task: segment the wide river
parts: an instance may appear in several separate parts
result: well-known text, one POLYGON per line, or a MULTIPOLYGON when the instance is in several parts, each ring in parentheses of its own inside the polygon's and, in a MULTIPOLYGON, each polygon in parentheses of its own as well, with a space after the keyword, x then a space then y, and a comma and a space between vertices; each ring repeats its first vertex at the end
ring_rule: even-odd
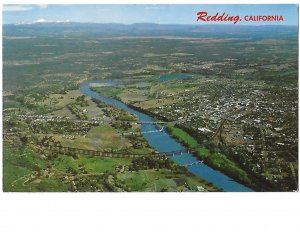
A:
MULTIPOLYGON (((239 183, 238 183, 222 173, 202 163, 198 163, 187 167, 188 171, 212 183, 216 186, 228 192, 247 192, 254 191, 247 187, 239 183)), ((182 150, 187 150, 187 148, 173 138, 165 131, 158 131, 154 124, 141 124, 140 130, 144 137, 152 148, 153 148, 158 152, 168 152, 182 150)), ((139 121, 150 122, 154 122, 154 119, 150 116, 146 114, 131 108, 124 103, 115 99, 108 98, 101 95, 95 92, 90 89, 90 84, 95 83, 108 83, 112 84, 114 82, 108 81, 92 81, 90 82, 85 82, 81 85, 80 89, 83 94, 97 100, 99 100, 107 104, 127 111, 137 116, 139 121)), ((196 157, 188 153, 184 153, 181 155, 177 155, 169 157, 176 163, 183 166, 198 161, 196 157)))

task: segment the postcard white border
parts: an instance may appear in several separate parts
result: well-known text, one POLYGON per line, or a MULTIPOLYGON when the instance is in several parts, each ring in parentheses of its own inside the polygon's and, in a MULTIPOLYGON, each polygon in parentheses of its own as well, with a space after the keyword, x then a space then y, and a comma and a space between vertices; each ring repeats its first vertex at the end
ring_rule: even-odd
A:
MULTIPOLYGON (((196 231, 215 232, 224 231, 237 232, 270 231, 274 232, 295 231, 299 228, 298 220, 300 201, 300 193, 210 193, 206 194, 190 193, 96 193, 4 193, 0 191, 0 231, 9 232, 31 231, 29 232, 41 231, 45 232, 62 231, 136 231, 140 232, 167 231, 196 231)), ((197 4, 223 4, 227 3, 236 4, 252 4, 259 3, 274 4, 278 3, 287 4, 298 4, 298 1, 283 0, 259 1, 220 1, 210 0, 194 1, 188 0, 134 1, 130 0, 122 1, 111 0, 93 1, 89 0, 85 1, 45 0, 46 1, 36 0, 27 1, 5 0, 1 3, 12 4, 85 4, 89 3, 94 4, 103 3, 107 4, 130 3, 140 4, 144 3, 156 4, 160 3, 173 4, 186 4, 190 3, 197 4)), ((2 184, 2 158, 0 168, 1 186, 2 184)), ((2 103, 1 105, 1 130, 2 128, 2 103)), ((2 155, 2 139, 0 151, 2 155)), ((2 62, 2 51, 0 57, 2 62)), ((0 70, 2 75, 2 64, 0 70)), ((0 84, 2 88, 2 77, 0 84)))

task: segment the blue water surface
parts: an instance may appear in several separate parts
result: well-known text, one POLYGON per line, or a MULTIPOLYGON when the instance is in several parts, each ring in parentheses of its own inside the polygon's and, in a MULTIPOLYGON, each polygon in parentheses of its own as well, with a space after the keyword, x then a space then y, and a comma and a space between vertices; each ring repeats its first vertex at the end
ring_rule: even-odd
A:
MULTIPOLYGON (((249 188, 239 183, 238 183, 222 173, 202 163, 199 163, 194 165, 187 167, 188 171, 196 175, 222 189, 229 192, 247 192, 254 191, 249 188)), ((155 124, 141 124, 140 130, 144 137, 152 148, 159 152, 168 152, 182 150, 186 150, 188 149, 173 138, 165 131, 158 131, 155 124), (147 133, 150 131, 157 131, 155 132, 147 133)), ((155 120, 150 116, 131 108, 123 102, 113 99, 102 96, 95 92, 90 89, 90 83, 107 83, 107 81, 93 81, 91 82, 85 82, 81 85, 80 89, 83 94, 97 100, 99 100, 107 104, 127 111, 137 116, 139 121, 148 122, 152 122, 155 120)), ((179 165, 184 165, 192 163, 198 161, 198 159, 192 155, 188 153, 183 152, 182 155, 177 155, 169 157, 176 163, 179 165)), ((113 83, 110 79, 108 82, 111 84, 113 83)))

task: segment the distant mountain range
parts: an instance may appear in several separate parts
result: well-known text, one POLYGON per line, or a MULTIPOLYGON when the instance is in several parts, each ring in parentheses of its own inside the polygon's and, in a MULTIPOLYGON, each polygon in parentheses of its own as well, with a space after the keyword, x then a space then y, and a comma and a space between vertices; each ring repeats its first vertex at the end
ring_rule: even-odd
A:
POLYGON ((12 24, 7 24, 3 25, 3 36, 44 36, 52 33, 66 35, 84 35, 111 36, 177 36, 200 37, 216 37, 233 38, 237 37, 242 38, 272 38, 274 39, 278 37, 283 38, 297 38, 298 30, 297 26, 279 26, 275 25, 265 26, 226 25, 205 25, 201 24, 187 25, 141 23, 129 24, 129 25, 113 23, 82 23, 66 21, 52 21, 41 19, 30 23, 12 24))

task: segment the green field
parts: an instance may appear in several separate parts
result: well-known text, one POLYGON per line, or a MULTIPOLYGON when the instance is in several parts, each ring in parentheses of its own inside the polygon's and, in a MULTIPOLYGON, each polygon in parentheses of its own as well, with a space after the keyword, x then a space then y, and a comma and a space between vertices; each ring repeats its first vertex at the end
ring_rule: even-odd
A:
MULTIPOLYGON (((197 186, 201 186, 207 191, 218 191, 211 184, 201 179, 190 174, 185 170, 172 163, 164 168, 153 168, 140 159, 124 158, 108 158, 79 155, 75 157, 61 154, 52 155, 47 157, 42 156, 38 154, 29 146, 25 145, 20 149, 13 150, 5 145, 3 158, 4 164, 3 176, 4 180, 3 190, 6 192, 38 192, 36 191, 49 192, 82 191, 144 191, 148 192, 165 191, 197 191, 197 186), (136 161, 143 162, 146 166, 132 170, 132 166, 136 161)), ((161 165, 166 162, 170 161, 159 161, 149 157, 147 161, 153 164, 157 162, 161 165)))
POLYGON ((104 87, 93 87, 92 90, 99 93, 104 96, 110 98, 117 98, 120 93, 122 93, 122 89, 121 88, 106 86, 104 87))

